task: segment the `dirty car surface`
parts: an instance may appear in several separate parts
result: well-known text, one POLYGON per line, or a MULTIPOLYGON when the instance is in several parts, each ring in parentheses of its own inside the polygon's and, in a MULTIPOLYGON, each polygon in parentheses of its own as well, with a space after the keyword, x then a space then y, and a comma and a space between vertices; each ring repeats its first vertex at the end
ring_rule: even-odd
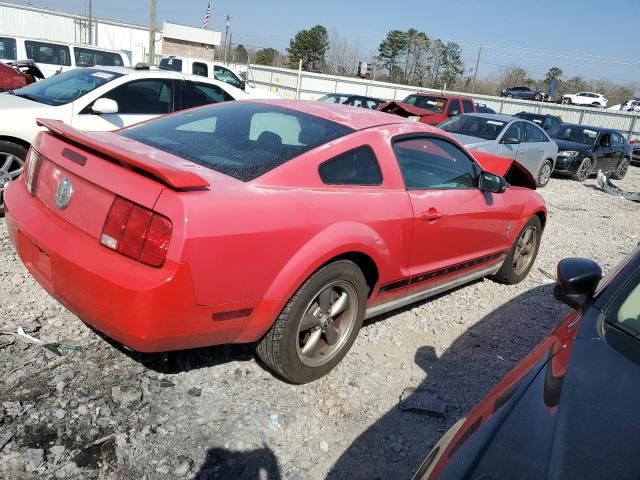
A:
POLYGON ((315 102, 282 101, 233 102, 185 111, 113 133, 82 133, 56 121, 40 121, 48 129, 29 152, 23 177, 6 189, 7 224, 12 241, 29 271, 51 294, 91 326, 131 348, 144 352, 173 350, 218 344, 258 342, 257 351, 264 362, 285 379, 301 384, 328 373, 347 353, 365 319, 490 274, 503 283, 517 283, 526 277, 535 259, 547 214, 544 203, 525 176, 510 173, 513 162, 486 154, 479 160, 447 134, 431 127, 363 109, 315 102))

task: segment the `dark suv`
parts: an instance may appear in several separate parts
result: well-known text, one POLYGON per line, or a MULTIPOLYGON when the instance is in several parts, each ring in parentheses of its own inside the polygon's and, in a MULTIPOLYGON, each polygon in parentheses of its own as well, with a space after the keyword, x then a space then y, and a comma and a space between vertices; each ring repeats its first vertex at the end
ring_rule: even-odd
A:
POLYGON ((546 93, 540 91, 534 90, 529 87, 509 87, 501 91, 501 96, 506 97, 520 99, 532 100, 541 101, 546 97, 546 93))
POLYGON ((545 130, 549 130, 558 127, 562 122, 560 117, 548 114, 537 114, 526 112, 521 112, 514 115, 516 117, 531 121, 539 126, 545 130))

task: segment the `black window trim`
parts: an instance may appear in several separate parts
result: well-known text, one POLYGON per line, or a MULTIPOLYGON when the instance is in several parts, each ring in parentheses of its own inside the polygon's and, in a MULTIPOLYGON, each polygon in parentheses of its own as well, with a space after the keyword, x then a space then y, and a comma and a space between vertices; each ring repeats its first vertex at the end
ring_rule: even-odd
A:
POLYGON ((323 185, 331 187, 357 187, 366 188, 383 186, 385 181, 384 174, 381 167, 380 162, 373 146, 367 143, 368 144, 363 144, 340 153, 320 163, 317 168, 318 175, 323 185), (378 167, 381 179, 380 183, 374 184, 366 184, 362 183, 356 184, 334 183, 327 183, 322 177, 320 170, 326 164, 333 161, 342 156, 363 148, 371 151, 378 167))
POLYGON ((416 139, 436 139, 444 141, 461 150, 472 163, 474 168, 474 172, 476 176, 476 183, 479 179, 480 173, 483 171, 480 165, 475 158, 470 155, 464 148, 447 138, 436 134, 424 133, 410 133, 406 134, 402 134, 392 137, 390 143, 396 165, 400 173, 405 191, 458 191, 463 190, 467 191, 474 190, 479 190, 479 185, 477 185, 473 188, 469 189, 453 188, 416 188, 408 189, 397 157, 395 153, 395 144, 400 141, 416 139))
POLYGON ((143 78, 134 78, 127 82, 124 82, 114 87, 87 104, 78 114, 93 114, 91 108, 97 100, 103 98, 114 90, 125 85, 138 81, 147 80, 163 80, 171 82, 171 88, 172 88, 169 112, 162 114, 136 113, 117 113, 114 115, 154 115, 158 116, 170 114, 183 109, 177 109, 178 103, 178 98, 180 101, 180 106, 182 106, 182 81, 181 81, 179 98, 176 90, 177 88, 176 79, 160 77, 145 77, 143 78))

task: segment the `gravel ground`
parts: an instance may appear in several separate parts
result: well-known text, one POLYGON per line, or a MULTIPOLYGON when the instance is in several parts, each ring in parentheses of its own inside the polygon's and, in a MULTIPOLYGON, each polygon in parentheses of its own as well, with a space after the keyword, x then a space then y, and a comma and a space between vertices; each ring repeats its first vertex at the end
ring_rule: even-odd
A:
MULTIPOLYGON (((555 177, 541 193, 547 200, 550 216, 537 261, 528 279, 516 286, 505 286, 484 280, 365 324, 351 352, 332 373, 311 385, 291 386, 276 379, 255 360, 250 346, 227 346, 157 355, 134 354, 98 335, 46 294, 26 272, 10 245, 3 219, 0 224, 0 478, 159 478, 343 479, 407 478, 440 435, 489 391, 569 311, 551 297, 556 262, 571 255, 592 257, 608 270, 640 241, 639 205, 594 190, 594 179, 582 184, 555 177), (431 391, 447 407, 441 416, 398 409, 399 398, 407 386, 431 391), (13 334, 19 327, 45 344, 32 344, 13 334)), ((640 192, 640 169, 632 168, 620 187, 640 192)))

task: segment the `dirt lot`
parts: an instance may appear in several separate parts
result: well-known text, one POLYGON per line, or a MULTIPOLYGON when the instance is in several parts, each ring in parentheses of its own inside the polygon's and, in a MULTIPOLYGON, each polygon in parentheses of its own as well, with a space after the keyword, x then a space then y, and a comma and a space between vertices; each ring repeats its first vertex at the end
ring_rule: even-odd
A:
MULTIPOLYGON (((596 259, 607 271, 640 241, 640 206, 593 189, 594 179, 582 184, 556 178, 541 192, 547 200, 550 216, 537 262, 529 277, 518 286, 502 286, 487 279, 366 324, 348 357, 330 375, 308 386, 291 386, 276 379, 255 361, 251 346, 228 346, 167 354, 149 355, 130 353, 96 334, 50 297, 30 277, 12 250, 3 220, 0 229, 0 478, 159 478, 344 479, 407 478, 440 435, 465 413, 556 324, 567 310, 551 297, 556 262, 567 256, 587 256, 596 259), (398 399, 407 386, 428 389, 447 405, 445 415, 437 416, 398 409, 398 399), (46 345, 28 343, 14 334, 19 327, 46 345)), ((640 192, 640 169, 632 168, 621 187, 640 192)))

